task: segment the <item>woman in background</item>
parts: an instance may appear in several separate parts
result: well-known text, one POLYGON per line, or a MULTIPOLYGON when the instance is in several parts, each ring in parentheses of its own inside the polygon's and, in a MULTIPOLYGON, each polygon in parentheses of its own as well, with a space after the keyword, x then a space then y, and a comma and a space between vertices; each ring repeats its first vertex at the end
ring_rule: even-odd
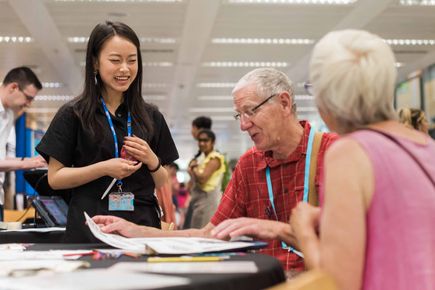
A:
POLYGON ((398 112, 399 117, 399 121, 407 126, 428 134, 429 130, 429 124, 425 116, 425 114, 422 110, 414 108, 401 108, 398 112))
POLYGON ((170 163, 178 158, 178 154, 164 118, 157 108, 145 102, 142 97, 142 63, 139 39, 133 30, 125 24, 118 22, 106 22, 97 25, 92 31, 87 46, 84 90, 79 96, 59 109, 48 130, 36 149, 48 162, 48 178, 50 186, 54 189, 72 189, 72 198, 70 202, 65 238, 69 242, 91 242, 96 241, 85 224, 84 211, 90 216, 98 214, 109 214, 119 216, 133 222, 154 227, 160 227, 160 210, 154 194, 155 188, 161 187, 167 180, 167 171, 161 166, 170 163), (106 189, 110 193, 103 199, 101 198, 106 189), (116 185, 112 186, 112 180, 117 180, 116 185))
POLYGON ((392 105, 396 78, 395 60, 391 48, 379 37, 364 31, 347 30, 329 33, 316 44, 310 63, 310 78, 319 112, 329 128, 343 136, 332 145, 326 154, 323 192, 325 201, 322 210, 301 202, 293 212, 291 219, 292 228, 298 240, 308 268, 322 268, 334 277, 340 289, 345 290, 391 289, 400 290, 410 289, 429 290, 435 287, 435 142, 427 135, 399 123, 392 105))
POLYGON ((215 138, 215 134, 210 130, 205 129, 198 132, 198 143, 199 149, 204 155, 204 159, 199 162, 195 159, 189 164, 188 171, 193 181, 193 186, 190 192, 191 198, 188 211, 192 211, 192 215, 191 219, 190 228, 201 228, 210 222, 210 220, 217 208, 222 194, 221 189, 221 183, 225 169, 224 160, 224 156, 218 152, 214 150, 215 138))

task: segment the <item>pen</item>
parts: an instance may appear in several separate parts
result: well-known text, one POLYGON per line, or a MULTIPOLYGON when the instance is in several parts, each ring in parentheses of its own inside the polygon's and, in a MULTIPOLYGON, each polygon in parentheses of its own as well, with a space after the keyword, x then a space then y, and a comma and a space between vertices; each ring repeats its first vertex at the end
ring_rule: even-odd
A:
POLYGON ((104 198, 108 193, 113 186, 116 181, 116 178, 113 178, 113 179, 109 185, 106 190, 103 194, 101 198, 102 201, 104 198))
POLYGON ((204 262, 221 261, 225 259, 222 257, 211 256, 209 257, 204 256, 201 256, 197 257, 151 257, 147 259, 147 262, 153 263, 168 262, 204 262))

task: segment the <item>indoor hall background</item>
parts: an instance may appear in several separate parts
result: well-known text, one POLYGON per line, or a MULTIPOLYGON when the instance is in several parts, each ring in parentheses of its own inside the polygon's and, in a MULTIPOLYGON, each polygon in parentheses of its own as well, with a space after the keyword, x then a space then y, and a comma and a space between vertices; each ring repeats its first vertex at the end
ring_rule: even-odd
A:
POLYGON ((252 145, 248 135, 240 133, 239 124, 233 118, 233 107, 230 94, 234 84, 243 74, 256 67, 275 67, 287 73, 295 84, 299 117, 321 125, 312 97, 304 92, 303 83, 308 77, 307 71, 309 58, 313 45, 326 33, 334 29, 355 28, 366 29, 381 36, 391 45, 396 55, 400 82, 406 80, 412 74, 419 81, 401 91, 407 102, 423 104, 430 119, 435 115, 435 73, 429 73, 425 84, 420 77, 423 69, 435 63, 435 1, 430 0, 241 0, 17 0, 0 0, 0 76, 4 75, 13 66, 26 65, 35 70, 45 87, 27 113, 27 126, 35 130, 45 130, 59 107, 81 91, 87 37, 96 24, 105 20, 113 20, 125 22, 137 32, 141 39, 144 68, 143 94, 146 100, 156 104, 164 114, 170 126, 181 157, 181 165, 192 157, 197 150, 190 134, 191 121, 198 115, 212 116, 213 128, 217 135, 216 148, 225 153, 229 159, 236 158, 252 145))

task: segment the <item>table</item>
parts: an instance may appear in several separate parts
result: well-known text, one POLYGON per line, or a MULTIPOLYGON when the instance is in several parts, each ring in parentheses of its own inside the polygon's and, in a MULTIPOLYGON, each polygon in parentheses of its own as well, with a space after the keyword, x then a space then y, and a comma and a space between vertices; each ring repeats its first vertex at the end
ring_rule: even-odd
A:
MULTIPOLYGON (((236 261, 254 261, 258 268, 258 273, 212 274, 172 274, 170 275, 190 278, 192 282, 188 285, 173 287, 166 289, 189 290, 203 289, 212 290, 223 290, 228 289, 241 290, 245 289, 248 290, 263 289, 285 281, 285 275, 279 261, 272 257, 267 255, 249 253, 244 256, 231 256, 229 260, 236 261)), ((58 250, 63 249, 69 249, 73 250, 80 249, 109 248, 109 246, 101 244, 35 244, 27 249, 36 251, 54 249, 58 250)), ((123 256, 118 259, 102 260, 96 261, 86 256, 79 259, 89 261, 92 268, 107 268, 119 262, 142 262, 146 261, 146 257, 134 258, 123 256)))
POLYGON ((7 243, 60 243, 62 242, 65 231, 38 232, 24 232, 12 231, 10 232, 0 231, 0 244, 7 243))

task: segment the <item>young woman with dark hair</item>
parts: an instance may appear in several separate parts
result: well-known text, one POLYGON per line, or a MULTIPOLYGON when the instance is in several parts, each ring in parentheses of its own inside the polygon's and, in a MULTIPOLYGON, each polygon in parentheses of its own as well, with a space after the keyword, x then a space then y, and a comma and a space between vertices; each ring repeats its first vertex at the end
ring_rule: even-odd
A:
POLYGON ((69 242, 90 242, 95 241, 84 222, 83 211, 92 216, 98 214, 109 214, 119 216, 140 224, 156 227, 160 227, 160 212, 154 191, 166 182, 168 174, 162 165, 169 164, 178 158, 178 154, 164 117, 157 108, 145 102, 142 97, 142 64, 139 39, 133 30, 125 24, 117 22, 106 22, 97 25, 91 33, 87 48, 84 90, 77 98, 63 106, 57 113, 37 150, 49 163, 48 177, 50 185, 55 189, 72 189, 72 198, 70 204, 65 239, 69 242), (102 199, 106 189, 111 193, 102 199), (110 186, 116 178, 116 186, 110 186))

